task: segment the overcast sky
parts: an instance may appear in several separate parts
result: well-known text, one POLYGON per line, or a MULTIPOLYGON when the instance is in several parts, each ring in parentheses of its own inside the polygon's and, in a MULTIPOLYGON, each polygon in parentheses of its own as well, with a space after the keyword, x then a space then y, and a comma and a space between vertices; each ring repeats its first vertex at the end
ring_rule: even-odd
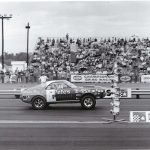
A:
MULTIPOLYGON (((104 2, 100 1, 94 2, 83 2, 79 1, 73 2, 51 2, 34 2, 36 1, 28 2, 6 2, 2 1, 4 2, 0 2, 0 14, 13 14, 13 17, 9 20, 4 20, 5 36, 5 51, 10 52, 26 52, 26 41, 27 31, 25 27, 28 21, 31 25, 30 34, 30 43, 29 48, 30 52, 33 52, 38 37, 62 37, 69 33, 69 35, 74 37, 95 36, 106 37, 119 36, 128 37, 134 35, 150 37, 150 1, 141 2, 143 1, 133 1, 135 2, 128 1, 118 2, 120 1, 112 2, 114 1, 104 2)), ((0 50, 1 48, 1 33, 0 35, 0 50)), ((0 23, 0 34, 1 32, 1 21, 0 23)), ((0 52, 1 55, 1 49, 0 52)))

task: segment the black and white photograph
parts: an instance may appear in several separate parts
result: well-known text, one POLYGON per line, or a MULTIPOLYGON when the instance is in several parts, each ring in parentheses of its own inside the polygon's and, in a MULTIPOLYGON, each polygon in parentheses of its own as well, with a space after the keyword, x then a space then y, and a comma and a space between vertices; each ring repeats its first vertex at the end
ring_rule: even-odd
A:
POLYGON ((17 1, 19 0, 0 0, 0 150, 150 150, 150 44, 150 1, 120 1, 104 0, 97 1, 47 0, 17 1))

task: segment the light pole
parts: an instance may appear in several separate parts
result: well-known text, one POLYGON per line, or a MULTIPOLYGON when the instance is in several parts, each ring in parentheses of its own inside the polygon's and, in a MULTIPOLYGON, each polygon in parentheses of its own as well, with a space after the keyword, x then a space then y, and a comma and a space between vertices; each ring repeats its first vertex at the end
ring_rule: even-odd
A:
MULTIPOLYGON (((2 71, 4 71, 4 19, 8 19, 7 20, 11 18, 12 18, 12 14, 11 13, 8 17, 5 13, 5 15, 0 15, 0 19, 2 19, 2 71)), ((2 79, 2 83, 4 83, 4 76, 2 79)))
POLYGON ((27 64, 27 68, 28 68, 29 62, 29 31, 30 27, 29 22, 25 28, 27 29, 27 61, 26 59, 27 64))

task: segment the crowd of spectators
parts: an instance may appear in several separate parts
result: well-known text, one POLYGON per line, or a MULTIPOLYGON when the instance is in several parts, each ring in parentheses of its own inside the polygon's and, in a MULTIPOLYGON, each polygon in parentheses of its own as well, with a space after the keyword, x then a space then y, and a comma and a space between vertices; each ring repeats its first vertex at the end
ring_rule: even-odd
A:
POLYGON ((147 38, 139 38, 135 36, 127 39, 125 38, 115 38, 117 37, 109 38, 72 38, 67 34, 65 38, 49 38, 45 39, 39 38, 36 46, 35 50, 31 59, 31 63, 29 71, 32 71, 35 76, 43 73, 47 75, 50 79, 54 79, 61 78, 69 79, 71 74, 105 74, 113 72, 113 67, 114 61, 118 61, 118 74, 125 75, 129 75, 137 78, 134 80, 139 80, 138 78, 143 74, 150 74, 150 40, 147 38))
POLYGON ((8 70, 4 73, 2 70, 0 73, 0 83, 24 83, 33 82, 31 83, 35 82, 39 82, 40 80, 40 76, 41 76, 40 74, 38 75, 34 73, 33 72, 28 70, 29 69, 25 70, 20 70, 16 69, 15 72, 9 71, 8 70))
MULTIPOLYGON (((72 73, 74 75, 79 74, 92 74, 96 75, 101 74, 113 74, 114 68, 114 64, 117 60, 118 68, 118 75, 126 75, 131 76, 134 81, 136 82, 140 81, 141 75, 145 75, 150 74, 150 40, 147 38, 141 38, 134 36, 130 38, 118 38, 114 37, 110 38, 71 38, 68 34, 63 38, 46 38, 48 39, 39 38, 32 56, 30 60, 30 64, 27 70, 21 71, 17 70, 13 73, 5 72, 5 80, 11 82, 11 83, 16 82, 38 82, 41 76, 43 75, 48 77, 48 80, 59 79, 65 79, 69 80, 72 73)), ((0 73, 1 77, 3 75, 0 73)))

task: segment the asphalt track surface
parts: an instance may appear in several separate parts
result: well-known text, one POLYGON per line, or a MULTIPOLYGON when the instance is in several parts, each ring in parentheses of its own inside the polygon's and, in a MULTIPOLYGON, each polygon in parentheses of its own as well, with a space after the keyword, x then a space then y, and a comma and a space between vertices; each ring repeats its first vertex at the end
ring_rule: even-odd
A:
MULTIPOLYGON (((66 104, 52 105, 46 110, 39 111, 33 110, 31 106, 22 102, 18 99, 10 98, 0 99, 0 150, 66 150, 88 150, 127 149, 150 149, 150 123, 118 123, 106 124, 103 118, 113 118, 109 111, 111 107, 109 99, 98 100, 95 110, 88 111, 86 110, 82 110, 80 104, 66 104)), ((124 119, 129 122, 129 111, 150 111, 150 99, 121 99, 121 112, 117 119, 124 119)))

